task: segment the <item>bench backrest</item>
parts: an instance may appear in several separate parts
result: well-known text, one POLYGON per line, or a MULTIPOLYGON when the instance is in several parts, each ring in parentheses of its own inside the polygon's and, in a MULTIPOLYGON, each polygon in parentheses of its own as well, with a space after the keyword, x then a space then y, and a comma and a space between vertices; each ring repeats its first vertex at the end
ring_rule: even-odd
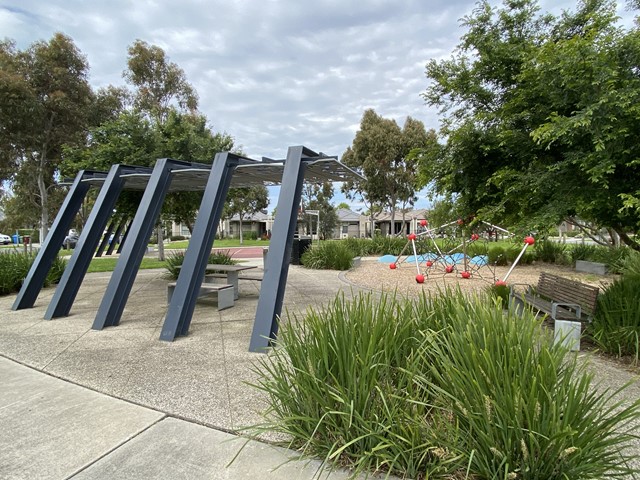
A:
POLYGON ((570 303, 577 303, 581 306, 585 316, 592 316, 596 308, 599 288, 555 275, 546 272, 542 272, 539 279, 536 293, 557 302, 570 303))

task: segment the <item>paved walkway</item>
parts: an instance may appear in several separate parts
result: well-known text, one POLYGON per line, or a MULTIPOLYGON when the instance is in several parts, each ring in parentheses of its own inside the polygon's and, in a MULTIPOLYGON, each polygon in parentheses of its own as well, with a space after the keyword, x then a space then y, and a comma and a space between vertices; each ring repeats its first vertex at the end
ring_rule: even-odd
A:
MULTIPOLYGON (((158 340, 166 309, 166 282, 163 270, 140 270, 119 326, 97 331, 90 329, 110 276, 107 272, 87 275, 69 316, 48 321, 42 319, 54 289, 43 289, 33 309, 11 311, 14 296, 0 297, 0 457, 0 479, 26 479, 107 478, 312 479, 317 473, 319 462, 286 461, 296 453, 259 442, 249 442, 242 451, 245 439, 229 433, 258 422, 266 401, 256 389, 247 385, 257 379, 253 367, 264 355, 247 352, 258 298, 259 282, 245 281, 240 283, 240 297, 234 308, 218 312, 207 298, 198 301, 188 336, 169 343, 158 340)), ((340 290, 351 296, 353 287, 341 281, 337 272, 307 270, 291 265, 284 307, 293 315, 332 299, 340 290)), ((335 472, 321 478, 338 479, 348 478, 345 472, 335 472)), ((255 264, 262 266, 262 259, 254 259, 255 264)))
MULTIPOLYGON (((197 303, 189 335, 170 343, 158 340, 166 309, 166 283, 163 270, 142 270, 138 274, 119 326, 96 332, 90 329, 110 276, 109 272, 87 275, 69 316, 50 321, 42 320, 54 289, 43 289, 34 308, 14 312, 10 308, 16 296, 0 297, 0 479, 134 478, 185 479, 314 479, 319 462, 288 461, 296 453, 259 442, 248 442, 233 433, 245 426, 259 423, 266 399, 250 384, 257 380, 253 369, 264 355, 247 352, 258 300, 259 282, 245 281, 240 283, 240 297, 234 308, 218 312, 206 297, 197 303)), ((350 297, 358 288, 343 281, 339 272, 310 270, 291 265, 285 297, 285 319, 332 300, 339 291, 350 297)), ((614 389, 639 377, 597 356, 592 365, 603 385, 614 389)), ((640 398, 640 384, 636 383, 621 396, 624 403, 640 398)), ((345 472, 334 472, 320 477, 332 480, 348 478, 345 472)), ((247 260, 261 267, 262 258, 247 260)))

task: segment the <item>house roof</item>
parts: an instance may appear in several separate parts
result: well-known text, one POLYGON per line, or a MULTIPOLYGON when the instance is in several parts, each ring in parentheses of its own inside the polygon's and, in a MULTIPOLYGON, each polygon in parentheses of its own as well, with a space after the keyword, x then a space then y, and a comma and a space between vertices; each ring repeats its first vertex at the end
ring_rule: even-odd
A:
POLYGON ((360 214, 355 212, 349 209, 341 208, 336 210, 336 213, 340 222, 357 222, 361 221, 364 217, 360 214))
MULTIPOLYGON (((404 213, 404 221, 410 221, 413 219, 426 219, 429 212, 428 209, 419 209, 415 210, 406 210, 404 213)), ((382 212, 373 216, 376 221, 383 222, 387 222, 391 221, 391 212, 382 212)), ((400 209, 395 212, 395 221, 403 221, 403 213, 400 209)))
MULTIPOLYGON (((253 214, 243 216, 243 222, 266 222, 269 215, 260 211, 253 214)), ((236 214, 229 218, 229 221, 236 222, 240 221, 239 215, 236 214)))

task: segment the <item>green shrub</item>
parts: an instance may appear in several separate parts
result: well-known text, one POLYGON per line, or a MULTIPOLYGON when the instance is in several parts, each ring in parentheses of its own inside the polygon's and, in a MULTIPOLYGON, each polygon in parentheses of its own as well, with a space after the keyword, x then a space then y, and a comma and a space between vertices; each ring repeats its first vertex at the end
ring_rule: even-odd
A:
POLYGON ((606 264, 610 273, 622 273, 622 269, 625 262, 632 252, 631 248, 625 247, 619 247, 615 248, 605 247, 601 247, 598 251, 597 257, 595 261, 606 264))
POLYGON ((569 259, 567 255, 567 248, 566 244, 557 243, 548 239, 543 240, 535 243, 534 249, 537 260, 548 263, 565 264, 569 264, 569 259))
MULTIPOLYGON (((11 251, 0 254, 0 295, 5 295, 18 292, 22 286, 23 281, 26 277, 36 257, 35 253, 25 253, 18 249, 11 249, 11 251)), ((56 257, 53 262, 43 286, 47 286, 57 283, 60 279, 66 267, 66 260, 60 257, 56 257)))
POLYGON ((574 244, 568 249, 568 253, 572 264, 575 265, 577 260, 586 261, 596 261, 598 250, 603 247, 600 247, 596 245, 588 244, 574 244))
POLYGON ((45 286, 53 285, 58 283, 62 276, 67 265, 67 261, 65 257, 56 256, 49 271, 45 281, 45 286))
POLYGON ((488 252, 488 260, 490 265, 495 265, 502 266, 507 265, 507 260, 506 253, 504 248, 500 246, 490 246, 488 252))
POLYGON ((372 240, 371 254, 376 255, 383 255, 388 254, 395 255, 399 255, 403 249, 407 244, 407 237, 385 236, 375 236, 372 240))
POLYGON ((177 241, 182 241, 186 240, 186 237, 182 235, 173 235, 169 237, 172 242, 177 241))
MULTIPOLYGON (((180 268, 184 262, 185 252, 179 251, 168 255, 164 265, 168 272, 167 272, 166 277, 170 279, 177 279, 180 272, 180 268)), ((208 264, 214 264, 231 265, 237 263, 227 249, 227 251, 216 251, 211 253, 208 259, 208 264)))
POLYGON ((630 355, 634 357, 637 364, 640 354, 640 276, 630 275, 615 280, 598 298, 598 306, 592 322, 589 327, 588 332, 600 349, 608 353, 619 356, 625 356, 630 355))
POLYGON ((488 289, 490 297, 495 299, 499 299, 501 305, 505 308, 508 306, 509 302, 510 293, 510 289, 508 285, 498 284, 492 284, 488 289))
POLYGON ((626 277, 634 276, 636 277, 640 277, 640 252, 632 251, 630 250, 628 255, 623 260, 619 262, 616 269, 626 277))
POLYGON ((531 311, 518 315, 485 298, 467 298, 460 292, 447 291, 436 297, 411 300, 393 296, 358 295, 352 302, 339 295, 331 305, 309 310, 305 317, 282 327, 275 349, 259 361, 257 386, 267 394, 269 402, 266 424, 254 428, 254 434, 272 430, 290 439, 289 446, 358 472, 378 470, 409 478, 575 479, 597 478, 629 472, 625 463, 633 453, 623 448, 633 437, 623 430, 629 421, 640 417, 640 401, 625 409, 611 403, 614 394, 597 392, 591 386, 592 378, 561 345, 554 345, 531 311))
POLYGON ((348 238, 340 241, 352 252, 354 256, 368 256, 373 254, 372 250, 374 245, 371 239, 361 238, 348 238))
POLYGON ((640 401, 625 410, 616 411, 615 393, 598 393, 591 387, 593 376, 559 345, 554 345, 529 313, 522 318, 512 312, 505 315, 501 310, 476 301, 465 302, 461 299, 448 309, 449 327, 443 335, 427 336, 421 350, 425 365, 431 365, 423 384, 425 390, 443 389, 435 421, 442 430, 437 436, 438 443, 453 455, 460 455, 475 478, 564 479, 601 478, 628 470, 620 446, 635 437, 627 422, 640 416, 640 401))
POLYGON ((354 255, 347 245, 341 241, 324 241, 314 245, 303 254, 300 259, 301 264, 307 268, 320 269, 347 270, 352 267, 354 255))

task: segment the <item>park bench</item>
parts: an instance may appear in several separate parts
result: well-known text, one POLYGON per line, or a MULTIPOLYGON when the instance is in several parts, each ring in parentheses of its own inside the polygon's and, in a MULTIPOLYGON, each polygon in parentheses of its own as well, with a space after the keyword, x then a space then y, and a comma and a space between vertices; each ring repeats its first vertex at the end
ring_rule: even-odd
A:
POLYGON ((511 304, 516 298, 529 305, 535 310, 550 316, 554 323, 554 341, 560 341, 574 349, 579 350, 579 340, 582 330, 582 322, 591 320, 596 309, 599 288, 545 272, 541 272, 536 288, 529 287, 524 293, 515 293, 515 285, 511 285, 510 298, 511 304), (568 338, 574 335, 577 338, 568 338))
MULTIPOLYGON (((234 289, 233 285, 225 284, 221 284, 203 283, 200 287, 198 294, 198 298, 210 294, 215 294, 217 297, 217 309, 221 310, 235 306, 234 305, 234 289)), ((167 285, 168 304, 170 302, 177 282, 172 282, 167 285)))
POLYGON ((545 272, 541 272, 536 288, 530 288, 523 293, 516 293, 512 285, 511 290, 511 297, 519 298, 538 311, 549 315, 553 320, 590 321, 596 309, 599 288, 545 272))

